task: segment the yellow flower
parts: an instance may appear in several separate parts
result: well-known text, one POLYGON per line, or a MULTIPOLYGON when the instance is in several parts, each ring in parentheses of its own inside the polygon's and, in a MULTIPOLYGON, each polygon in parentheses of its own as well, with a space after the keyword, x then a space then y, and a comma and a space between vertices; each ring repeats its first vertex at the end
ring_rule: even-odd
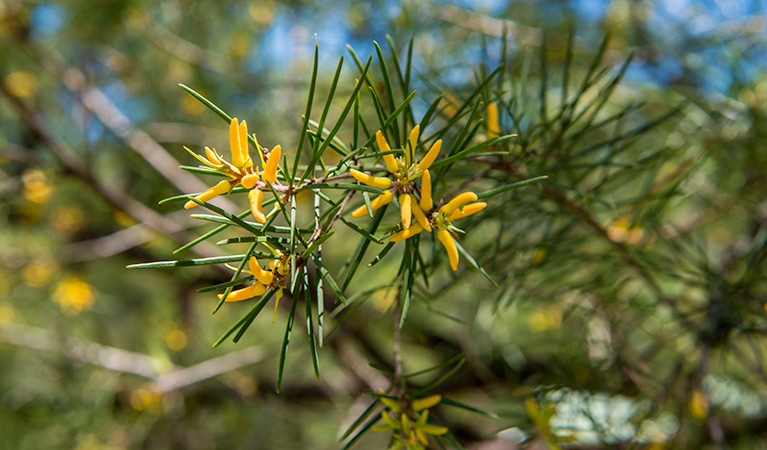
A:
MULTIPOLYGON (((277 173, 279 169, 279 161, 281 157, 281 148, 278 144, 268 155, 264 155, 264 149, 256 143, 263 171, 259 172, 254 165, 248 149, 248 142, 249 138, 246 121, 238 122, 238 118, 233 118, 230 123, 229 133, 232 163, 227 161, 213 149, 205 146, 205 156, 199 155, 186 148, 197 159, 210 168, 217 172, 230 178, 221 182, 194 197, 195 199, 206 202, 216 197, 227 193, 238 184, 248 189, 252 189, 249 193, 250 205, 254 218, 262 224, 267 220, 261 209, 264 194, 260 191, 267 187, 267 183, 272 184, 277 183, 277 173)), ((196 202, 189 200, 184 207, 188 209, 198 206, 196 202)))
POLYGON ((53 193, 54 189, 53 183, 50 182, 42 171, 35 169, 29 169, 22 175, 22 179, 24 186, 24 197, 29 200, 35 203, 45 203, 50 198, 53 193))
POLYGON ((392 243, 405 240, 424 231, 431 232, 432 228, 436 229, 436 235, 446 250, 452 270, 457 270, 458 260, 458 252, 453 236, 457 232, 463 232, 452 225, 452 221, 471 215, 482 210, 488 205, 484 202, 476 202, 478 196, 472 192, 465 192, 458 195, 442 206, 437 211, 433 211, 430 177, 427 169, 423 175, 420 205, 413 204, 410 206, 415 206, 414 213, 418 223, 404 229, 389 238, 392 243))
POLYGON ((428 409, 438 404, 441 400, 440 394, 410 401, 406 399, 396 399, 385 397, 378 397, 387 408, 381 414, 384 424, 371 427, 375 431, 392 431, 394 444, 391 448, 396 449, 421 450, 428 444, 428 435, 441 435, 447 433, 448 428, 428 423, 429 413, 428 409))
MULTIPOLYGON (((437 140, 420 162, 416 161, 414 155, 420 133, 420 128, 417 124, 409 135, 406 146, 403 150, 403 156, 395 158, 394 154, 387 154, 383 155, 385 165, 389 173, 394 176, 395 180, 385 177, 376 177, 350 168, 350 173, 360 182, 369 186, 388 190, 371 201, 371 208, 375 210, 393 201, 395 190, 401 209, 401 221, 404 229, 408 229, 411 225, 411 219, 414 215, 417 222, 423 227, 430 230, 424 214, 424 199, 422 191, 420 202, 416 201, 414 194, 416 190, 415 180, 423 176, 428 176, 428 170, 435 160, 441 150, 442 140, 437 140)), ((381 152, 389 152, 391 148, 380 130, 376 134, 376 140, 381 152)), ((363 205, 351 213, 351 217, 361 217, 368 214, 367 206, 363 205)), ((430 189, 430 179, 423 179, 422 184, 428 184, 430 189)), ((426 203, 431 203, 430 195, 426 203)))
POLYGON ((84 310, 90 309, 96 299, 93 287, 76 276, 72 276, 67 279, 57 283, 52 296, 53 300, 60 304, 61 308, 66 312, 70 314, 76 314, 84 310))
MULTIPOLYGON (((269 271, 262 268, 255 257, 251 257, 248 262, 248 269, 241 272, 252 274, 256 280, 254 284, 240 289, 231 291, 225 299, 226 302, 233 302, 245 300, 262 295, 270 289, 278 289, 278 293, 277 304, 279 301, 279 295, 286 282, 289 266, 288 261, 289 257, 275 250, 275 258, 269 262, 269 271)), ((218 299, 224 299, 224 294, 219 294, 218 299)))

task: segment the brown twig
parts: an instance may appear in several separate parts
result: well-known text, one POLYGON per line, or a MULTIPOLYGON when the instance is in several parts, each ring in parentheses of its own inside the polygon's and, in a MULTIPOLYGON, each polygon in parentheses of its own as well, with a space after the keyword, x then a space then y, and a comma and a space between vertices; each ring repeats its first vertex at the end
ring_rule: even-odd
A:
MULTIPOLYGON (((181 240, 186 240, 186 236, 177 236, 183 229, 179 221, 167 218, 151 209, 119 190, 97 179, 94 175, 67 145, 62 141, 56 138, 40 119, 38 115, 19 99, 11 95, 4 85, 0 83, 0 91, 6 98, 35 138, 52 150, 60 165, 66 170, 90 186, 94 192, 114 207, 122 211, 151 228, 171 237, 175 236, 181 240)), ((195 252, 201 256, 211 256, 215 253, 209 245, 196 248, 195 252)))
MULTIPOLYGON (((164 177, 182 192, 194 193, 204 191, 208 187, 192 174, 178 170, 180 163, 163 147, 142 130, 138 129, 122 111, 99 89, 87 83, 85 74, 77 68, 69 66, 60 58, 50 52, 46 52, 30 41, 24 41, 22 44, 43 66, 47 70, 63 83, 66 88, 77 95, 83 106, 96 115, 102 123, 151 165, 164 177)), ((232 209, 233 205, 227 199, 217 199, 227 209, 232 209)))
POLYGON ((262 361, 266 356, 261 346, 253 346, 210 359, 187 367, 171 366, 169 371, 162 373, 160 367, 167 366, 166 362, 145 354, 89 342, 75 338, 58 336, 45 329, 12 323, 0 324, 0 340, 11 345, 47 352, 62 352, 68 358, 75 361, 90 364, 117 372, 133 374, 152 380, 159 393, 165 393, 193 385, 200 382, 262 361))

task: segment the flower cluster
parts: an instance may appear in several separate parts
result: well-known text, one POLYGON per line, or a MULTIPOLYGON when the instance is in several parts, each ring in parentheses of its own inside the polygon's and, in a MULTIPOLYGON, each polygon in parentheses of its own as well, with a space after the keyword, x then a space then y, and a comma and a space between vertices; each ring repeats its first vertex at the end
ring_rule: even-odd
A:
MULTIPOLYGON (((269 289, 277 289, 279 293, 286 286, 287 275, 289 271, 289 255, 276 251, 275 258, 269 262, 269 271, 262 268, 255 257, 251 256, 248 262, 249 270, 242 269, 242 272, 252 274, 256 279, 255 283, 247 287, 237 290, 232 291, 225 297, 225 301, 230 302, 240 301, 252 298, 263 294, 269 289)), ((219 294, 219 299, 224 299, 224 294, 219 294)))
MULTIPOLYGON (((403 157, 395 158, 390 152, 391 148, 380 130, 376 133, 376 138, 380 151, 384 153, 383 158, 388 172, 394 176, 395 180, 385 177, 376 177, 350 168, 350 173, 360 182, 367 185, 388 190, 371 201, 371 208, 375 210, 391 202, 396 191, 401 210, 401 218, 403 229, 409 229, 413 215, 419 223, 425 223, 425 216, 423 211, 414 200, 414 194, 416 190, 415 180, 423 176, 428 178, 428 170, 438 155, 442 144, 442 140, 437 140, 420 162, 415 161, 414 154, 421 129, 416 124, 409 136, 403 157)), ((362 206, 351 213, 351 217, 361 217, 368 213, 367 206, 362 206)))
MULTIPOLYGON (((391 202, 394 196, 393 190, 397 192, 401 212, 402 230, 390 238, 391 243, 407 239, 424 231, 430 232, 436 229, 436 235, 447 251, 452 270, 457 270, 458 252, 453 236, 464 231, 452 225, 452 221, 474 214, 487 206, 485 202, 476 202, 478 196, 471 192, 463 192, 435 210, 432 195, 432 186, 429 168, 437 157, 441 148, 442 140, 436 141, 420 162, 414 162, 413 154, 419 135, 419 126, 416 125, 410 134, 403 158, 395 158, 390 152, 390 146, 379 129, 376 135, 377 143, 382 153, 387 170, 396 177, 396 181, 386 177, 377 177, 352 169, 350 171, 354 178, 363 184, 388 190, 370 202, 370 206, 375 210, 391 202), (420 190, 414 181, 421 177, 420 190), (416 223, 411 225, 411 214, 415 217, 416 223)), ((367 206, 363 205, 351 213, 351 217, 360 217, 368 213, 367 206)))
MULTIPOLYGON (((259 223, 266 223, 266 215, 262 212, 263 190, 267 185, 276 183, 279 163, 281 155, 281 146, 277 145, 268 154, 258 143, 253 135, 263 171, 257 170, 249 153, 247 124, 244 120, 238 123, 237 118, 233 118, 230 123, 229 133, 232 161, 228 162, 216 152, 215 148, 205 147, 205 156, 196 154, 187 149, 193 156, 215 172, 227 176, 231 180, 224 180, 193 198, 202 201, 208 201, 220 195, 229 193, 235 186, 240 185, 250 190, 248 194, 252 214, 259 223)), ((190 200, 183 206, 187 209, 197 206, 196 202, 190 200)))
POLYGON ((448 428, 429 423, 429 409, 438 404, 441 400, 440 394, 410 401, 406 399, 397 399, 381 396, 380 400, 386 405, 387 409, 381 412, 381 417, 385 423, 371 428, 375 431, 393 431, 393 444, 388 450, 398 450, 402 449, 413 450, 423 450, 428 443, 428 435, 441 435, 448 432, 448 428))
POLYGON ((424 231, 430 232, 436 229, 436 235, 447 251, 449 262, 453 271, 457 270, 458 260, 458 251, 453 236, 457 237, 456 233, 462 233, 464 231, 452 225, 453 221, 473 214, 482 210, 488 205, 484 202, 476 202, 478 196, 472 192, 465 192, 458 195, 437 209, 432 208, 430 186, 422 188, 422 199, 429 198, 428 204, 422 204, 422 208, 427 212, 427 224, 419 223, 401 231, 389 238, 392 243, 407 239, 424 231))

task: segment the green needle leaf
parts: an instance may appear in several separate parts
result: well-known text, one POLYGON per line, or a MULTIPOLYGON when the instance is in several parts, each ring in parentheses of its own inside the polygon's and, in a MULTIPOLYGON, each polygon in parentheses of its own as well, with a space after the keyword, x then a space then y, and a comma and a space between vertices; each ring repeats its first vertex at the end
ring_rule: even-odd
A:
POLYGON ((481 193, 477 195, 478 199, 488 198, 501 193, 514 189, 529 185, 536 182, 544 180, 548 178, 548 176, 539 176, 530 179, 489 190, 481 193))
POLYGON ((296 148, 291 176, 292 178, 296 178, 299 163, 305 140, 308 127, 315 90, 318 68, 318 44, 315 44, 314 56, 312 73, 306 105, 306 109, 303 118, 303 123, 300 134, 298 144, 296 148))
POLYGON ((293 294, 293 299, 291 308, 287 322, 286 329, 281 350, 278 370, 278 374, 276 386, 276 392, 279 393, 282 379, 287 352, 290 340, 293 323, 297 304, 297 296, 293 294))
POLYGON ((203 258, 186 260, 166 261, 161 261, 128 265, 126 268, 131 269, 148 269, 163 268, 180 267, 219 264, 239 261, 246 255, 242 254, 240 255, 226 256, 203 258))
POLYGON ((336 295, 341 302, 345 305, 347 305, 347 301, 344 295, 342 290, 340 289, 330 273, 327 269, 317 257, 312 257, 322 278, 336 295))
POLYGON ((315 338, 312 313, 311 300, 311 294, 310 285, 307 268, 303 265, 302 269, 303 273, 303 282, 302 287, 304 294, 305 308, 305 312, 307 324, 307 332, 309 339, 310 352, 312 356, 312 361, 316 379, 319 379, 320 375, 319 368, 317 343, 315 338))

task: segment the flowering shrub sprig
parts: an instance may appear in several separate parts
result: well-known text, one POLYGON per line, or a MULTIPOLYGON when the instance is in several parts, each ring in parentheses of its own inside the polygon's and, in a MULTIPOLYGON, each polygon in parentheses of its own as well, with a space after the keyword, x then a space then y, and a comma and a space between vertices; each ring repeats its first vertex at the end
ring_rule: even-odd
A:
POLYGON ((379 391, 381 401, 387 408, 380 413, 384 424, 372 427, 373 431, 383 432, 388 431, 392 432, 393 445, 388 450, 398 450, 402 449, 413 450, 423 450, 429 442, 428 435, 438 436, 448 433, 447 428, 429 422, 429 409, 437 405, 441 400, 441 395, 435 395, 413 400, 405 398, 395 399, 383 396, 383 392, 379 391))
MULTIPOLYGON (((433 232, 446 250, 451 270, 457 271, 459 249, 473 267, 494 284, 492 278, 454 239, 464 231, 453 225, 454 221, 482 211, 488 204, 481 200, 546 178, 540 177, 494 187, 478 194, 467 190, 448 200, 434 201, 433 192, 445 183, 433 180, 429 170, 441 166, 460 176, 473 154, 497 145, 514 136, 501 136, 494 106, 485 111, 491 122, 487 139, 469 131, 478 129, 480 99, 473 100, 473 113, 465 118, 456 110, 457 117, 441 118, 430 113, 417 124, 409 104, 416 92, 410 94, 396 107, 386 66, 379 54, 390 111, 383 111, 375 90, 371 90, 381 123, 374 128, 365 125, 359 93, 364 83, 370 83, 367 72, 372 56, 360 70, 359 79, 335 124, 326 126, 328 111, 340 76, 341 62, 319 121, 309 120, 317 71, 317 55, 304 119, 292 165, 277 144, 270 152, 248 133, 247 123, 234 118, 190 88, 182 86, 188 92, 229 123, 230 162, 212 148, 204 146, 204 156, 187 149, 203 166, 183 169, 227 178, 200 193, 173 197, 165 201, 185 200, 184 209, 202 206, 216 215, 192 215, 199 219, 218 223, 217 227, 178 249, 184 251, 228 228, 237 227, 247 235, 220 240, 217 245, 251 244, 247 252, 235 255, 138 264, 132 268, 155 268, 223 264, 234 272, 229 281, 201 289, 200 292, 220 291, 214 312, 223 305, 255 299, 252 308, 214 344, 214 348, 231 335, 237 343, 271 297, 275 296, 274 323, 281 297, 288 296, 291 302, 279 363, 277 386, 278 393, 299 299, 305 303, 307 333, 315 374, 319 378, 318 349, 323 348, 326 288, 342 303, 333 307, 341 310, 351 302, 345 293, 369 246, 386 244, 370 267, 384 259, 393 245, 424 232, 433 232), (341 271, 327 266, 322 257, 322 245, 346 245, 329 239, 336 233, 335 224, 342 224, 362 238, 344 266, 344 283, 335 281, 341 271), (396 224, 385 224, 383 212, 379 212, 366 230, 344 217, 360 218, 394 202, 400 206, 396 224), (247 193, 248 210, 237 215, 210 203, 216 196, 247 193), (445 120, 429 148, 419 160, 416 156, 421 132, 435 120, 445 120), (305 192, 314 196, 313 222, 302 226, 297 194, 305 192), (353 121, 353 135, 350 146, 337 136, 348 117, 353 121), (376 176, 371 173, 384 168, 363 165, 365 159, 382 157, 387 176, 376 176), (334 167, 322 159, 325 152, 331 148, 343 157, 334 167), (346 210, 355 195, 365 195, 365 204, 350 212, 346 210), (448 154, 438 161, 444 142, 454 142, 448 154), (405 144, 392 150, 386 136, 405 144), (464 123, 456 134, 450 130, 462 119, 464 123), (257 150, 257 158, 250 157, 249 144, 257 150), (265 215, 263 207, 272 203, 273 210, 265 215), (365 143, 358 142, 362 130, 367 135, 365 143), (388 238, 376 237, 380 227, 388 238), (379 194, 371 201, 366 197, 370 192, 379 194), (244 220, 251 214, 256 223, 244 220), (379 152, 371 150, 375 140, 379 152), (311 305, 316 300, 316 314, 311 305), (366 130, 376 130, 373 136, 366 130)), ((404 395, 396 398, 380 397, 386 408, 376 419, 385 422, 375 429, 393 431, 392 449, 417 450, 429 445, 429 435, 438 441, 449 429, 430 422, 428 410, 444 400, 439 394, 411 400, 407 394, 400 357, 396 355, 392 383, 404 395)), ((434 258, 425 263, 416 239, 405 243, 400 270, 390 285, 399 292, 394 304, 396 330, 403 328, 414 289, 428 290, 434 258), (417 271, 424 278, 424 286, 416 286, 417 271)), ((469 175, 463 184, 487 184, 493 181, 469 175)), ((366 298, 376 289, 360 293, 353 301, 366 298)), ((395 349, 399 349, 399 330, 394 336, 395 349)), ((450 406, 466 407, 451 400, 450 406)))
MULTIPOLYGON (((233 118, 230 123, 229 133, 232 161, 231 163, 227 161, 216 152, 215 148, 205 147, 205 157, 188 150, 193 156, 215 172, 228 177, 232 179, 222 181, 194 197, 197 200, 206 202, 220 195, 227 194, 238 184, 250 190, 248 194, 251 211, 255 219, 261 223, 266 223, 266 217, 261 209, 264 196, 262 190, 267 187, 267 182, 271 184, 276 183, 282 146, 278 145, 270 152, 258 145, 255 134, 253 134, 263 171, 258 171, 255 167, 248 149, 248 133, 246 121, 238 122, 238 118, 233 118)), ((184 205, 185 209, 191 209, 199 204, 190 200, 184 205)))

